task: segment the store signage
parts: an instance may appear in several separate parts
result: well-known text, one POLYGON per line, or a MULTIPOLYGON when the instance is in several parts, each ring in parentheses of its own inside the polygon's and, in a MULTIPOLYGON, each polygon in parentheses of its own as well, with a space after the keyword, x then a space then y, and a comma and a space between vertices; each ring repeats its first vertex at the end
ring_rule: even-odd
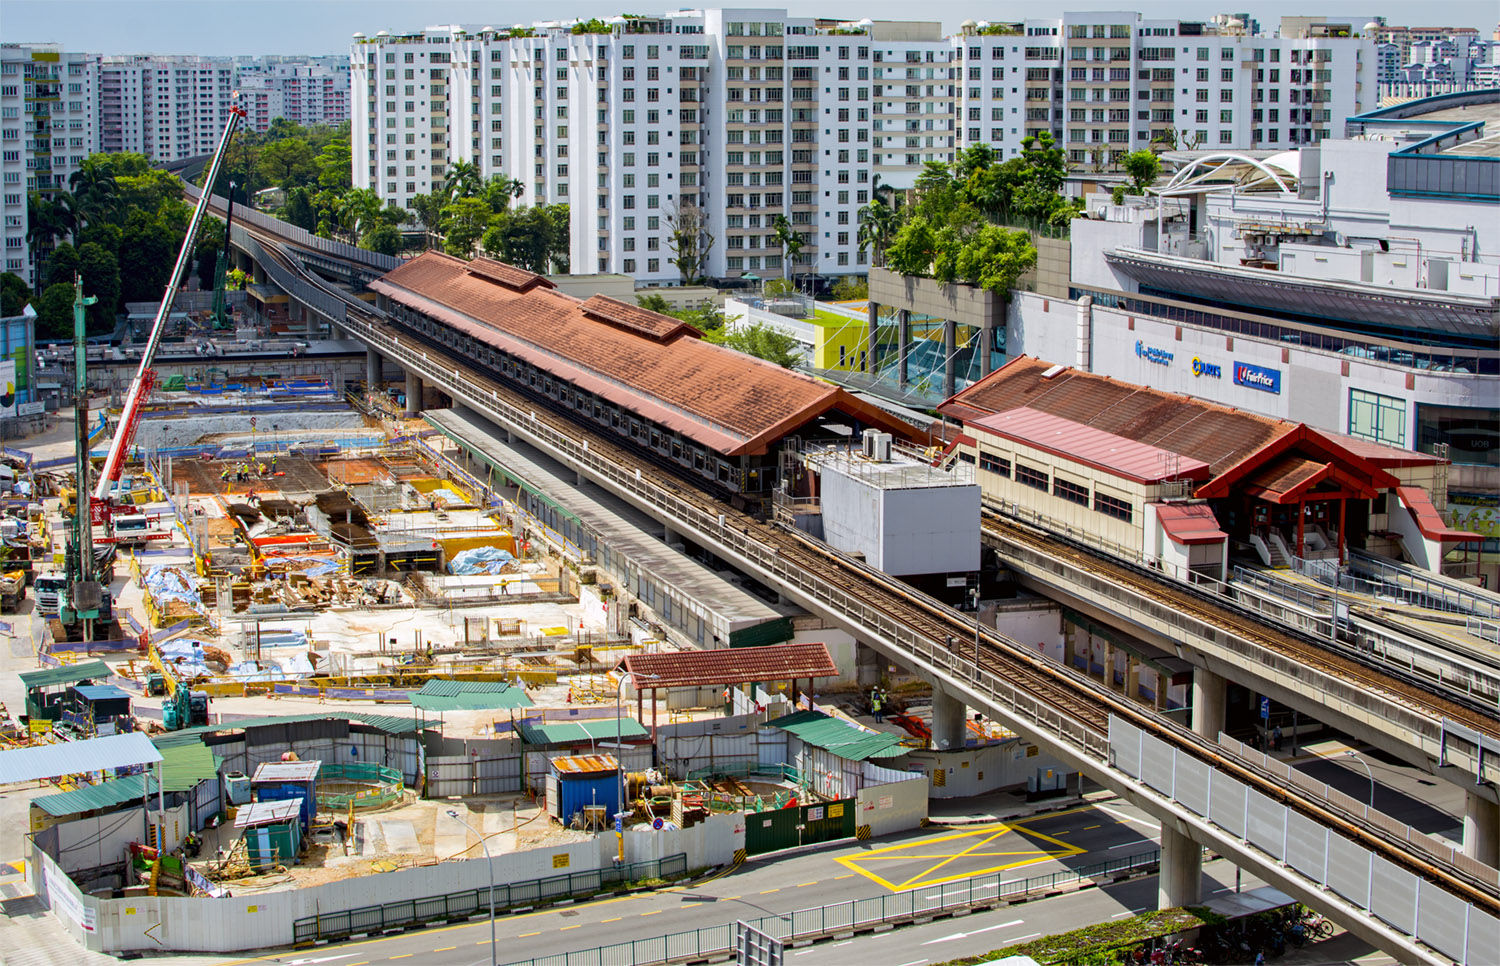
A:
POLYGON ((1279 394, 1281 373, 1277 370, 1249 364, 1236 362, 1234 366, 1234 384, 1243 386, 1274 394, 1279 394))
POLYGON ((1194 357, 1191 364, 1192 371, 1195 376, 1213 378, 1221 378, 1222 374, 1220 365, 1205 362, 1199 358, 1194 357))
POLYGON ((1138 340, 1135 346, 1135 352, 1137 356, 1155 364, 1170 365, 1174 357, 1173 353, 1163 349, 1145 346, 1142 341, 1138 340))

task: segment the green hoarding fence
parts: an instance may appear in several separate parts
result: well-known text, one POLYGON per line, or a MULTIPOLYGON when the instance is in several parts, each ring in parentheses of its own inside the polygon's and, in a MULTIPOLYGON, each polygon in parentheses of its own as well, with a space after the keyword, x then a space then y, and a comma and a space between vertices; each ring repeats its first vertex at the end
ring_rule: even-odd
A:
MULTIPOLYGON (((437 922, 458 921, 489 913, 490 889, 485 887, 419 899, 375 905, 299 919, 294 924, 293 944, 342 939, 352 936, 377 933, 437 922)), ((495 884, 494 899, 496 912, 583 895, 590 895, 606 889, 644 879, 675 879, 687 875, 687 858, 684 853, 657 860, 595 870, 583 871, 527 881, 495 884)))
POLYGON ((854 799, 836 801, 746 813, 746 851, 748 855, 757 855, 784 849, 854 837, 856 831, 854 799))

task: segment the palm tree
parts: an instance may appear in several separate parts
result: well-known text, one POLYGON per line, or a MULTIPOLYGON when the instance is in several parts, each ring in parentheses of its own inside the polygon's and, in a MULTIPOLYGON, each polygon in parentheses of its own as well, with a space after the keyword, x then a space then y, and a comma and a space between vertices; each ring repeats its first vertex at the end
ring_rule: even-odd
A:
POLYGON ((379 223, 381 212, 384 205, 376 192, 371 189, 351 189, 343 194, 338 201, 337 212, 340 222, 353 232, 356 239, 379 223))
POLYGON ((76 203, 76 212, 86 224, 94 224, 110 218, 117 213, 119 205, 119 189, 111 157, 106 154, 95 154, 84 158, 78 170, 70 176, 69 186, 76 203))
POLYGON ((76 228, 77 223, 72 196, 66 192, 58 191, 50 198, 38 192, 31 193, 28 197, 28 216, 27 239, 32 251, 32 259, 38 278, 46 278, 46 257, 55 247, 58 238, 71 236, 76 228))
POLYGON ((454 201, 479 194, 483 184, 477 164, 459 158, 449 166, 446 183, 446 192, 449 200, 454 201))
POLYGON ((778 242, 783 250, 784 273, 789 280, 794 280, 795 261, 800 254, 803 244, 801 237, 796 233, 784 215, 777 215, 772 225, 777 237, 778 242))
POLYGON ((885 250, 897 230, 899 219, 897 212, 878 197, 868 204, 860 211, 857 238, 860 251, 874 250, 871 256, 872 264, 878 267, 883 267, 885 250))

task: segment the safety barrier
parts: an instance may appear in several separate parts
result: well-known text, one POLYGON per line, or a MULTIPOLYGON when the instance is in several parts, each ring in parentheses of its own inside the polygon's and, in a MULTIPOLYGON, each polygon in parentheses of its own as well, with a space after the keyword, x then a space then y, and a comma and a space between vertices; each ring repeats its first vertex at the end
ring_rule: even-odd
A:
MULTIPOLYGON (((293 942, 298 944, 339 939, 409 927, 431 922, 461 920, 488 913, 490 906, 490 889, 486 887, 420 899, 376 905, 300 919, 293 925, 293 942)), ((494 887, 494 909, 498 911, 600 892, 607 888, 645 879, 667 880, 685 876, 688 870, 686 854, 680 853, 660 859, 513 883, 497 883, 494 887)))
MULTIPOLYGON (((1466 961, 1466 949, 1493 949, 1493 937, 1500 932, 1500 921, 1484 910, 1377 855, 1358 843, 1148 734, 1114 715, 1109 721, 1114 766, 1231 835, 1279 861, 1398 930, 1459 961, 1466 961)), ((1496 888, 1496 871, 1459 854, 1425 835, 1407 833, 1403 838, 1435 860, 1445 861, 1484 881, 1488 889, 1496 888)), ((1330 808, 1358 806, 1351 811, 1373 825, 1373 815, 1352 799, 1324 786, 1321 797, 1315 783, 1289 768, 1277 774, 1283 781, 1327 802, 1330 808)), ((1220 742, 1237 749, 1238 743, 1221 735, 1220 742)), ((1255 764, 1269 769, 1283 763, 1262 761, 1255 764)), ((1398 824, 1387 819, 1380 828, 1398 824)))
POLYGON ((370 763, 330 763, 323 765, 319 772, 316 799, 321 808, 342 812, 352 806, 357 809, 382 806, 401 797, 404 790, 403 775, 399 770, 370 763), (345 786, 366 785, 353 791, 347 789, 333 790, 327 786, 345 786))
MULTIPOLYGON (((1035 893, 1046 893, 1085 881, 1154 870, 1160 862, 1158 849, 1078 869, 1007 880, 997 873, 885 895, 879 895, 748 920, 744 924, 784 943, 804 942, 871 929, 882 924, 901 924, 962 910, 989 906, 1035 893)), ((694 930, 563 953, 513 963, 508 966, 596 966, 625 962, 637 966, 695 959, 733 952, 737 924, 726 923, 694 930)))

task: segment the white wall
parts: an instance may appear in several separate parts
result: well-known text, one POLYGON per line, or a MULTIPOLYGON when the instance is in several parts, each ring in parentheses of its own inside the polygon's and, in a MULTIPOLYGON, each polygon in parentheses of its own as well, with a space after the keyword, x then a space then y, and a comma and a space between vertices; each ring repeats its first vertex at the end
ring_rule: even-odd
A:
POLYGON ((925 777, 917 776, 904 781, 867 786, 859 790, 855 797, 857 824, 870 826, 872 836, 877 837, 921 826, 928 816, 928 782, 925 777))
POLYGON ((905 488, 875 484, 848 475, 830 460, 821 466, 821 486, 825 539, 839 549, 863 554, 870 565, 892 575, 951 573, 978 570, 980 495, 978 486, 924 486, 905 488))
POLYGON ((145 811, 136 807, 126 810, 57 824, 59 866, 65 871, 95 869, 120 862, 129 844, 145 841, 145 811))
POLYGON ((964 798, 1006 788, 1021 786, 1039 769, 1064 769, 1063 764, 1021 738, 1003 743, 959 751, 921 751, 912 753, 889 763, 894 768, 905 767, 915 773, 919 769, 929 780, 929 797, 936 799, 964 798), (940 768, 943 772, 941 785, 935 773, 940 768))

